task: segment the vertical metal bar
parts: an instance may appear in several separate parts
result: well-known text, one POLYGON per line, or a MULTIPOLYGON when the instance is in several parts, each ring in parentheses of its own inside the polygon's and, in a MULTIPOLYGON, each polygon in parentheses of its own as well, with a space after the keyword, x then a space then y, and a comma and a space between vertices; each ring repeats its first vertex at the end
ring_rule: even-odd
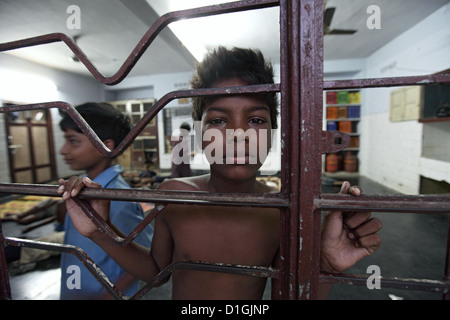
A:
MULTIPOLYGON (((446 281, 450 281, 450 216, 449 214, 448 221, 447 241, 446 252, 446 254, 445 259, 446 259, 445 263, 444 280, 446 281)), ((442 297, 443 300, 450 300, 450 292, 448 291, 444 293, 442 297)))
POLYGON ((11 298, 11 293, 10 289, 9 278, 7 268, 7 264, 5 252, 5 242, 2 229, 1 218, 0 221, 0 300, 10 300, 11 298))
POLYGON ((314 198, 320 196, 321 180, 321 152, 319 147, 321 140, 323 107, 322 103, 323 91, 323 17, 322 1, 312 0, 302 0, 300 10, 300 64, 297 69, 300 73, 300 127, 301 131, 300 150, 300 180, 301 184, 300 193, 300 216, 299 220, 300 236, 299 267, 299 299, 316 299, 318 286, 320 247, 319 241, 316 237, 320 215, 314 215, 314 198))
POLYGON ((282 131, 282 163, 288 164, 282 168, 283 194, 289 201, 289 212, 282 216, 282 237, 289 239, 281 241, 282 247, 281 251, 283 264, 281 268, 282 285, 289 299, 309 299, 317 296, 319 253, 318 229, 321 217, 315 218, 314 211, 314 197, 320 195, 321 164, 320 145, 322 113, 323 58, 322 31, 322 2, 311 0, 297 0, 295 1, 280 1, 281 55, 281 109, 282 131))
POLYGON ((281 162, 286 165, 282 166, 281 176, 283 183, 282 192, 284 197, 289 199, 289 209, 283 211, 281 226, 281 270, 280 279, 282 299, 297 299, 297 289, 298 234, 298 219, 299 205, 298 201, 299 179, 298 167, 294 166, 298 161, 299 150, 293 145, 298 145, 300 124, 299 119, 299 97, 298 78, 299 73, 295 68, 299 66, 298 59, 299 55, 298 32, 293 26, 298 25, 294 23, 295 17, 299 16, 298 1, 281 0, 280 5, 280 14, 281 58, 281 117, 282 143, 281 148, 282 158, 281 162))

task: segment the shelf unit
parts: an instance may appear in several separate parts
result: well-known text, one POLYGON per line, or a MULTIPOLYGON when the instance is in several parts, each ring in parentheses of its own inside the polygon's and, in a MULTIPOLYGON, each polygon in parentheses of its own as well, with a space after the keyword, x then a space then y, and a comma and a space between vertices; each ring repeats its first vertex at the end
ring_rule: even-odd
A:
MULTIPOLYGON (((143 171, 148 163, 158 166, 158 131, 156 118, 154 118, 142 131, 136 138, 133 143, 118 159, 119 163, 123 166, 125 170, 134 170, 143 171)), ((134 127, 139 121, 149 110, 153 106, 156 101, 155 99, 144 99, 142 100, 133 100, 113 101, 109 103, 117 107, 122 112, 128 115, 134 127)))
POLYGON ((358 172, 358 153, 360 149, 360 142, 359 125, 361 113, 361 94, 358 89, 353 91, 330 91, 326 92, 326 102, 325 106, 326 128, 327 131, 339 131, 350 135, 350 146, 335 154, 327 154, 325 157, 325 165, 324 169, 327 174, 334 174, 340 172, 344 172, 353 173, 358 172))

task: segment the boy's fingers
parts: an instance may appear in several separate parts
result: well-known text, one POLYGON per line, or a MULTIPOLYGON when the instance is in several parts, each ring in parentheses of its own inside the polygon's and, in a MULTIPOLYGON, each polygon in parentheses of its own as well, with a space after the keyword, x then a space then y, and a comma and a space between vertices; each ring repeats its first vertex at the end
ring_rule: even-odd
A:
POLYGON ((377 250, 378 250, 381 245, 382 239, 381 241, 381 237, 377 234, 370 234, 370 235, 359 238, 357 244, 358 242, 358 247, 363 248, 364 248, 370 253, 368 254, 372 254, 377 250))
POLYGON ((344 224, 350 229, 358 228, 357 227, 365 222, 370 219, 372 213, 368 212, 347 212, 345 213, 344 214, 344 224))
POLYGON ((365 237, 365 236, 374 234, 381 230, 382 226, 382 224, 380 220, 375 218, 373 218, 364 223, 351 231, 356 236, 360 238, 365 237))
POLYGON ((93 181, 87 177, 84 177, 82 180, 82 181, 86 187, 93 188, 101 188, 101 185, 100 184, 93 181))
MULTIPOLYGON (((84 186, 82 182, 82 180, 77 177, 73 176, 68 179, 63 185, 64 185, 63 192, 63 199, 67 199, 71 197, 77 196, 79 192, 84 186)), ((60 190, 62 185, 61 185, 59 189, 57 190, 60 190)))
POLYGON ((355 196, 358 196, 362 194, 362 189, 358 186, 351 186, 350 182, 346 181, 344 181, 339 192, 341 194, 351 194, 355 196))
POLYGON ((344 181, 339 192, 341 194, 347 194, 351 186, 349 182, 348 181, 344 181))
POLYGON ((349 188, 349 193, 355 196, 360 196, 362 193, 362 191, 360 187, 358 186, 353 186, 349 188))

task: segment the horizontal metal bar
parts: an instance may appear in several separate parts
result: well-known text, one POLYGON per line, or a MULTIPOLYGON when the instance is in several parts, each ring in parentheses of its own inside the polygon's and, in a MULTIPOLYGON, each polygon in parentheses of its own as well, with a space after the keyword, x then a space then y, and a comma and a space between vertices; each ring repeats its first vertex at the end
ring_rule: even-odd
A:
POLYGON ((225 95, 246 94, 265 93, 270 92, 274 93, 280 91, 280 84, 268 84, 264 85, 238 86, 233 87, 213 88, 189 90, 185 90, 173 91, 166 94, 156 102, 138 122, 113 151, 106 147, 89 125, 71 104, 60 101, 23 105, 12 105, 0 107, 0 113, 4 113, 18 111, 58 108, 58 109, 65 110, 70 117, 90 140, 98 151, 105 157, 116 157, 129 147, 140 133, 144 130, 148 123, 155 118, 159 111, 163 109, 168 103, 176 99, 192 97, 225 95))
POLYGON ((184 269, 215 272, 259 277, 272 278, 279 278, 279 270, 270 268, 255 266, 231 265, 233 264, 216 263, 185 261, 180 262, 176 262, 169 265, 165 268, 134 295, 129 299, 139 299, 147 292, 161 283, 171 275, 175 270, 184 269))
MULTIPOLYGON (((178 204, 201 205, 247 206, 276 208, 289 207, 289 200, 282 198, 282 193, 255 194, 237 193, 218 193, 171 191, 140 189, 97 189, 85 188, 80 195, 80 199, 103 199, 144 202, 151 202, 161 204, 177 203, 178 204)), ((350 195, 334 194, 321 194, 319 198, 315 198, 314 203, 316 209, 325 210, 355 211, 402 212, 437 213, 450 213, 450 196, 442 195, 363 195, 356 197, 350 195)), ((0 193, 28 195, 37 195, 53 197, 61 197, 57 192, 58 186, 50 185, 5 183, 0 183, 0 193)))
MULTIPOLYGON (((280 194, 274 193, 263 194, 229 193, 188 192, 184 191, 169 191, 142 189, 121 189, 103 188, 99 189, 85 188, 80 194, 79 199, 105 199, 126 201, 149 202, 163 204, 175 203, 180 204, 215 205, 265 207, 271 208, 288 207, 288 200, 282 199, 280 194)), ((58 186, 50 185, 6 183, 0 183, 0 193, 30 195, 37 195, 53 197, 61 197, 57 192, 58 186)))
POLYGON ((178 20, 205 17, 213 15, 243 11, 279 6, 279 0, 259 0, 251 2, 245 1, 234 2, 172 12, 166 14, 157 19, 141 39, 120 68, 112 77, 106 77, 101 74, 72 38, 62 33, 53 33, 6 43, 0 43, 0 52, 44 44, 59 42, 64 42, 74 54, 85 66, 97 80, 104 84, 110 85, 114 85, 121 82, 130 72, 160 32, 169 24, 178 20))
POLYGON ((350 195, 334 194, 321 194, 320 198, 314 200, 315 208, 323 210, 354 211, 390 212, 426 213, 450 213, 450 196, 440 195, 363 195, 356 197, 350 195))
POLYGON ((8 237, 3 239, 6 245, 32 248, 37 249, 54 251, 67 253, 75 255, 101 283, 103 287, 117 299, 139 299, 148 291, 162 282, 175 270, 184 269, 223 273, 244 275, 249 276, 279 278, 279 270, 265 267, 255 266, 236 265, 223 263, 215 263, 196 261, 184 261, 172 263, 166 267, 133 296, 129 298, 123 295, 99 268, 95 264, 87 254, 81 249, 76 246, 31 240, 8 237))
MULTIPOLYGON (((431 280, 427 279, 394 278, 389 278, 379 277, 381 288, 393 288, 407 290, 415 290, 437 292, 447 293, 450 292, 450 282, 448 281, 431 280)), ((346 274, 331 274, 321 273, 319 276, 319 283, 328 283, 352 285, 366 286, 369 276, 346 274)))
POLYGON ((15 238, 11 237, 5 237, 4 240, 5 244, 11 246, 25 247, 37 249, 45 250, 68 253, 73 255, 78 258, 89 271, 100 283, 107 291, 117 299, 123 299, 124 295, 108 278, 101 269, 97 267, 93 260, 87 255, 85 251, 75 246, 71 245, 54 243, 45 242, 32 240, 15 238))
POLYGON ((443 83, 450 83, 450 74, 432 74, 432 75, 400 77, 378 78, 357 79, 349 80, 336 80, 324 81, 323 86, 323 90, 351 89, 371 88, 384 87, 403 86, 426 85, 436 84, 443 83))

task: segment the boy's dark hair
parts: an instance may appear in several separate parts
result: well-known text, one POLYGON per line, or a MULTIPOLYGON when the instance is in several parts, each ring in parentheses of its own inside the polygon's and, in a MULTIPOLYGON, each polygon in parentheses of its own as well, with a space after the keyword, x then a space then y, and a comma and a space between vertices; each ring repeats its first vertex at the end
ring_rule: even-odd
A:
MULTIPOLYGON (((121 141, 122 141, 132 128, 129 117, 110 104, 106 103, 101 103, 90 102, 80 105, 75 108, 103 142, 108 139, 113 139, 116 148, 121 141)), ((59 124, 62 131, 66 131, 68 129, 72 129, 82 134, 81 130, 78 126, 66 112, 61 114, 62 118, 59 124)))
MULTIPOLYGON (((266 62, 261 52, 257 50, 238 48, 234 48, 230 50, 223 47, 219 47, 208 54, 202 62, 197 65, 196 72, 191 81, 192 89, 211 88, 215 82, 229 79, 235 77, 242 79, 247 85, 274 84, 274 72, 271 63, 266 62)), ((272 128, 277 128, 278 105, 278 101, 276 93, 263 93, 256 96, 269 107, 271 115, 272 128)), ((214 99, 214 97, 192 97, 193 105, 192 114, 194 121, 200 121, 206 103, 214 99)))

